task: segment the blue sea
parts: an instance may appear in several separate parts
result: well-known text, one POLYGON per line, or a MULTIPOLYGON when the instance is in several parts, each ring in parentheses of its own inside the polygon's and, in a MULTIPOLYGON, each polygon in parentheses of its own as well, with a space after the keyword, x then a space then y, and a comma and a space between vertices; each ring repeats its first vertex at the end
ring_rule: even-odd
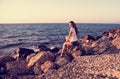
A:
MULTIPOLYGON (((37 24, 33 23, 35 24, 0 24, 0 54, 11 54, 8 52, 11 52, 15 50, 15 49, 19 47, 32 48, 35 46, 42 44, 47 46, 50 47, 61 47, 64 41, 65 41, 65 37, 68 33, 69 31, 69 27, 67 23, 35 23, 37 24)), ((78 37, 80 40, 82 36, 83 37, 86 33, 87 34, 97 37, 95 36, 99 36, 104 32, 110 30, 108 29, 116 28, 120 28, 120 24, 84 24, 86 23, 82 24, 78 23, 77 25, 79 32, 78 37)))

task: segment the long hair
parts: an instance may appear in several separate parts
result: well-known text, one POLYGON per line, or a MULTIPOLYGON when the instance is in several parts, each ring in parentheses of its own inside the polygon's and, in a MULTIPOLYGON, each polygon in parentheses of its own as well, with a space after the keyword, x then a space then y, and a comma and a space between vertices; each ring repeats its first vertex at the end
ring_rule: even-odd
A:
POLYGON ((78 30, 75 23, 73 22, 75 21, 71 21, 68 23, 71 23, 73 28, 75 29, 76 35, 78 35, 78 30))

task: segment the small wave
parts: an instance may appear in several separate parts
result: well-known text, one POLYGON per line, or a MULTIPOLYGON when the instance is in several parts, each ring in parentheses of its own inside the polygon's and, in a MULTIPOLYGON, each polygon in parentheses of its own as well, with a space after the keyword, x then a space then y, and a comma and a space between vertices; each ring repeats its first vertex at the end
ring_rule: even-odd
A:
POLYGON ((0 49, 3 49, 12 47, 17 46, 22 44, 24 43, 16 43, 14 44, 8 44, 0 47, 0 49))

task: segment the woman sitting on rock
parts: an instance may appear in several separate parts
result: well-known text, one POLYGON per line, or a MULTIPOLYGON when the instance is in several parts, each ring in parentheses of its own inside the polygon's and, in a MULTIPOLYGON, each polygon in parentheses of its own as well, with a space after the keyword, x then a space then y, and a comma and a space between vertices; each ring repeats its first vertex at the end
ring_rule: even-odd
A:
POLYGON ((68 46, 73 46, 71 45, 76 46, 78 45, 78 40, 77 36, 78 34, 78 30, 75 23, 72 21, 70 21, 69 24, 70 30, 68 36, 66 36, 66 40, 63 45, 61 53, 61 57, 62 56, 67 45, 68 46))

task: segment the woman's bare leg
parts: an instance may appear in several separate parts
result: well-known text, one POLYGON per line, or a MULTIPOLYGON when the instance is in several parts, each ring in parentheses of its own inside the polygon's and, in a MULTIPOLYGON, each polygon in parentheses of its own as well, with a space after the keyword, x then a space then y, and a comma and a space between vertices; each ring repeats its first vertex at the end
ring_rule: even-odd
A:
POLYGON ((67 46, 71 46, 72 45, 71 42, 64 42, 61 53, 61 57, 62 56, 66 47, 67 46))

